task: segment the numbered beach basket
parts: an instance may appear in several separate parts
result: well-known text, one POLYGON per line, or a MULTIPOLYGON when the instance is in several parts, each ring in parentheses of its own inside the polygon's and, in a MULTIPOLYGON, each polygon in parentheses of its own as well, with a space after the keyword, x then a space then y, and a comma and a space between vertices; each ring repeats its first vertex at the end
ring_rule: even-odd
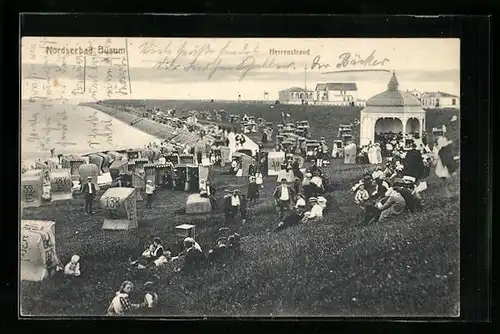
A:
POLYGON ((102 228, 104 230, 126 230, 138 228, 137 213, 137 209, 135 189, 126 187, 113 187, 115 188, 110 188, 100 197, 100 203, 104 216, 104 220, 102 228))
POLYGON ((71 178, 74 182, 75 181, 79 180, 80 176, 79 171, 79 167, 84 164, 85 164, 85 160, 81 157, 74 155, 71 155, 67 156, 63 156, 61 160, 61 162, 62 168, 66 169, 70 169, 70 172, 71 178))
POLYGON ((31 220, 21 220, 20 258, 21 280, 28 281, 41 281, 52 276, 55 273, 57 266, 62 266, 56 253, 55 232, 55 222, 51 221, 31 220))
POLYGON ((51 202, 55 201, 68 200, 72 200, 73 196, 72 192, 73 182, 71 179, 70 169, 55 169, 50 172, 50 179, 51 185, 50 183, 51 202))
POLYGON ((42 182, 41 173, 38 175, 24 173, 21 178, 21 208, 40 207, 42 204, 42 192, 43 194, 42 186, 42 182))

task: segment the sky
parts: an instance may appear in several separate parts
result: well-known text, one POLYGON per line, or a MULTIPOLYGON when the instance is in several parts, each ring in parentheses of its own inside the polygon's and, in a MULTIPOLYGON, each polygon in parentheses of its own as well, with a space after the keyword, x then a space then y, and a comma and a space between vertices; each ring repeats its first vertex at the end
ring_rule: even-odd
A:
POLYGON ((262 100, 266 91, 271 101, 277 99, 279 90, 291 87, 306 87, 313 90, 317 83, 332 82, 355 82, 358 87, 358 98, 365 99, 386 90, 392 71, 396 72, 401 90, 439 91, 460 95, 460 41, 456 39, 377 39, 373 38, 329 39, 284 39, 254 38, 250 39, 138 38, 96 38, 24 37, 22 41, 22 98, 39 97, 55 99, 90 100, 112 98, 135 99, 199 99, 236 100, 240 94, 242 100, 262 100), (61 54, 55 50, 63 47, 84 49, 88 55, 61 54), (271 54, 272 50, 294 50, 303 54, 271 54), (102 51, 114 49, 119 54, 109 55, 102 51), (85 91, 83 87, 83 77, 85 77, 85 91), (343 62, 348 56, 350 61, 343 62))

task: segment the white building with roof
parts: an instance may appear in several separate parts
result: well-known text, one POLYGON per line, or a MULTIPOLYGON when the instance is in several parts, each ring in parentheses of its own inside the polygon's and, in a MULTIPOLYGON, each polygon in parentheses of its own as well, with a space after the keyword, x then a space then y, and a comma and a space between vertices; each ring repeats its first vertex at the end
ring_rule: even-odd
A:
POLYGON ((357 100, 358 96, 358 89, 356 83, 332 82, 334 83, 317 83, 315 90, 315 103, 320 104, 343 105, 347 106, 355 104, 357 100))
POLYGON ((404 134, 417 133, 422 137, 422 131, 425 127, 426 112, 422 109, 420 101, 409 93, 397 89, 399 85, 396 76, 394 71, 388 85, 387 90, 372 97, 366 101, 366 107, 361 110, 360 121, 360 145, 365 145, 370 142, 374 143, 375 134, 384 133, 402 133, 404 134))
POLYGON ((460 109, 460 97, 455 95, 443 92, 437 91, 439 92, 426 92, 422 93, 421 98, 421 104, 423 108, 441 108, 439 109, 449 108, 460 109))
POLYGON ((314 92, 303 88, 297 87, 293 87, 283 90, 279 91, 279 99, 280 103, 302 104, 303 103, 312 103, 314 100, 314 92))

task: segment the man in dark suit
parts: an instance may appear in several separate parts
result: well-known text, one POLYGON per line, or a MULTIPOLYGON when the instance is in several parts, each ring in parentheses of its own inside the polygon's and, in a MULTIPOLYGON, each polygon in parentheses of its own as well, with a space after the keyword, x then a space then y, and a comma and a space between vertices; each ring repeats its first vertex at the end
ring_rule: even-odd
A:
POLYGON ((424 167, 423 158, 415 143, 412 144, 412 149, 407 152, 405 158, 404 175, 413 177, 417 179, 417 180, 421 178, 423 174, 424 167))
POLYGON ((85 201, 84 210, 86 214, 88 214, 92 215, 93 214, 92 207, 93 201, 95 197, 96 191, 96 187, 94 183, 92 181, 92 177, 87 177, 87 183, 84 184, 82 188, 82 192, 84 196, 84 203, 85 201))
POLYGON ((216 192, 216 188, 214 187, 210 181, 206 181, 206 189, 207 195, 209 198, 212 206, 212 210, 215 210, 216 206, 216 200, 215 196, 216 192))
POLYGON ((258 171, 258 167, 255 160, 253 158, 250 167, 249 165, 248 175, 251 176, 255 176, 258 171))
POLYGON ((293 206, 293 201, 295 197, 295 192, 292 187, 287 184, 287 178, 281 178, 281 184, 276 187, 274 194, 276 206, 279 211, 280 219, 284 219, 283 218, 285 214, 285 211, 291 210, 293 206))

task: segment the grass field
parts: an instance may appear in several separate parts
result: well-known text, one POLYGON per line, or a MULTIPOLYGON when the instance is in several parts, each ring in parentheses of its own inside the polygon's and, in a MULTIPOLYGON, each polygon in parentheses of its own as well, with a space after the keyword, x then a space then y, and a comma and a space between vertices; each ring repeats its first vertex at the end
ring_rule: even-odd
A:
MULTIPOLYGON (((365 316, 427 316, 458 315, 459 295, 459 178, 450 180, 448 193, 431 171, 422 212, 408 215, 388 224, 359 227, 353 226, 358 209, 348 189, 361 177, 366 165, 347 166, 336 160, 325 170, 334 182, 335 188, 329 196, 331 207, 324 223, 316 226, 296 226, 278 233, 267 233, 277 224, 271 199, 276 179, 267 177, 260 201, 250 208, 247 225, 234 224, 226 234, 236 231, 242 235, 242 255, 225 265, 201 267, 197 272, 162 272, 158 293, 162 302, 152 315, 165 316, 181 315, 194 316, 212 315, 267 316, 306 315, 365 316)), ((151 277, 147 272, 127 270, 128 258, 138 256, 153 236, 161 237, 165 246, 177 251, 182 238, 174 236, 174 226, 183 223, 196 224, 197 240, 205 251, 222 235, 217 231, 223 220, 221 213, 193 216, 173 213, 184 205, 187 194, 183 192, 158 191, 152 210, 144 210, 144 202, 138 202, 139 229, 127 231, 101 231, 102 217, 97 203, 95 217, 83 216, 83 199, 77 198, 69 202, 54 203, 46 207, 24 210, 22 219, 44 219, 56 221, 57 253, 65 264, 74 253, 81 255, 82 277, 72 280, 58 277, 41 283, 21 282, 22 315, 104 315, 111 299, 123 280, 128 279, 136 283, 137 290, 132 299, 142 301, 142 284, 151 277)), ((327 109, 304 112, 316 133, 336 133, 337 121, 327 109)), ((216 170, 215 185, 220 196, 225 188, 241 187, 246 193, 246 179, 221 174, 221 170, 216 170)), ((292 106, 292 116, 298 119, 301 106, 292 106)), ((357 118, 346 109, 344 117, 357 118)), ((253 112, 241 111, 251 115, 257 115, 259 106, 253 112)), ((442 113, 439 117, 444 119, 452 116, 442 113)), ((273 109, 273 118, 281 112, 273 109)), ((226 104, 214 108, 230 108, 226 104)), ((427 125, 432 126, 428 113, 427 125)))

